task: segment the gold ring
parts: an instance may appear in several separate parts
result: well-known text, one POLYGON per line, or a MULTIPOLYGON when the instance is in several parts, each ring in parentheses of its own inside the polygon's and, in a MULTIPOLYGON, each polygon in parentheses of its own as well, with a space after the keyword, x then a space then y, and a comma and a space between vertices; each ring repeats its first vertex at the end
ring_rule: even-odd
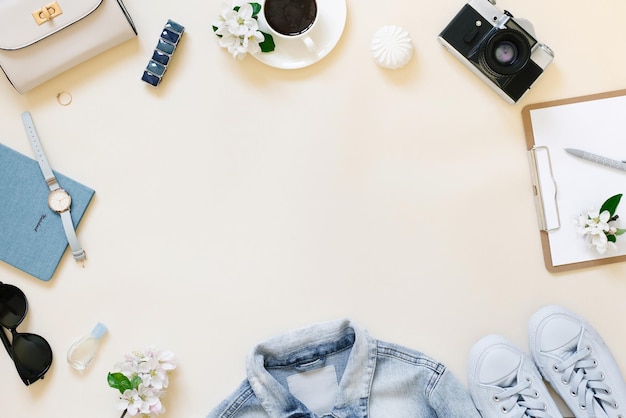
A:
POLYGON ((59 92, 56 97, 59 104, 63 106, 68 106, 72 101, 72 95, 68 92, 59 92))

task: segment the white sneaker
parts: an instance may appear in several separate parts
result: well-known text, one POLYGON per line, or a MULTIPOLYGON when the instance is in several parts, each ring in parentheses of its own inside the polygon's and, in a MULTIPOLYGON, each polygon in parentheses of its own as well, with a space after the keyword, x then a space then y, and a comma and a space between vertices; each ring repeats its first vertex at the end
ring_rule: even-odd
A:
POLYGON ((469 391, 476 406, 483 418, 516 418, 527 417, 550 418, 563 418, 554 401, 551 397, 539 373, 529 355, 524 353, 517 348, 505 337, 498 335, 489 335, 479 340, 471 349, 468 364, 468 381, 469 391))
POLYGON ((560 306, 546 306, 533 315, 529 323, 529 331, 530 351, 542 375, 562 398, 577 418, 626 418, 626 386, 618 366, 612 355, 600 336, 586 321, 560 306))

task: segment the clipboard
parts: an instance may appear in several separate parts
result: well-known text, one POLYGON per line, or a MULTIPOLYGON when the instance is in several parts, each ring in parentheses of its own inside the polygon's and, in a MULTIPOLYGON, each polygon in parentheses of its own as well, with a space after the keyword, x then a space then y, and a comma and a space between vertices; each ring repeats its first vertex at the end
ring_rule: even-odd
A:
POLYGON ((593 208, 598 209, 607 198, 620 193, 625 194, 616 212, 620 217, 615 225, 626 229, 626 172, 581 159, 566 153, 563 148, 576 148, 615 159, 626 160, 626 89, 528 105, 522 109, 522 116, 530 167, 532 186, 537 214, 541 242, 546 269, 552 273, 626 261, 626 235, 618 236, 616 252, 609 249, 602 256, 586 245, 585 240, 577 235, 573 220, 580 214, 593 208))

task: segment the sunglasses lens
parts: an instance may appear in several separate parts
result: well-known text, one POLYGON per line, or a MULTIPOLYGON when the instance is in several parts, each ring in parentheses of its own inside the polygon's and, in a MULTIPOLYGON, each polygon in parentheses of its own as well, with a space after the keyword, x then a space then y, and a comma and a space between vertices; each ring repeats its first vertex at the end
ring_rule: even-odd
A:
POLYGON ((43 377, 43 376, 50 367, 52 362, 52 351, 50 346, 44 338, 38 335, 27 333, 23 334, 15 334, 12 342, 13 350, 13 359, 19 374, 26 385, 28 385, 43 377))
POLYGON ((27 311, 27 301, 23 292, 16 287, 11 285, 0 284, 0 324, 7 328, 15 328, 23 319, 27 311))

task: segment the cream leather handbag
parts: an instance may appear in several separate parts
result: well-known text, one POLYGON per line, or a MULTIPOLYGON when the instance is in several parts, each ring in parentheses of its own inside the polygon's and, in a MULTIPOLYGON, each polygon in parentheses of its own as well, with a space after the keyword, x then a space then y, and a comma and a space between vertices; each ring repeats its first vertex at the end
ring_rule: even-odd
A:
POLYGON ((0 0, 0 66, 11 83, 19 93, 24 93, 76 65, 104 51, 136 36, 137 32, 130 16, 121 0, 0 0))

